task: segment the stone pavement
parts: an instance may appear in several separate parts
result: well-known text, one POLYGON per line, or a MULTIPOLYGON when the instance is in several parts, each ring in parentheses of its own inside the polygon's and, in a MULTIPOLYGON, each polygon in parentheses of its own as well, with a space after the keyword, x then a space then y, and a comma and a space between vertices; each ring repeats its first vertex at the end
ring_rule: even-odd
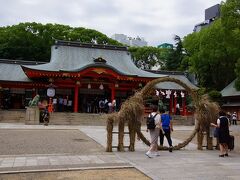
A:
POLYGON ((23 172, 45 171, 62 170, 73 170, 82 169, 105 168, 112 168, 133 167, 116 156, 112 154, 98 155, 66 155, 62 154, 48 155, 20 155, 16 156, 16 155, 12 156, 8 155, 9 156, 0 156, 0 174, 6 173, 23 172))
MULTIPOLYGON (((205 150, 201 151, 197 150, 196 145, 191 143, 182 150, 174 151, 171 154, 167 151, 161 151, 159 157, 149 158, 145 156, 145 152, 147 151, 148 147, 139 140, 136 144, 136 152, 119 152, 115 151, 114 153, 120 158, 126 162, 128 162, 141 171, 153 179, 161 179, 165 180, 178 179, 187 179, 191 180, 195 179, 204 180, 220 180, 233 179, 240 180, 240 156, 239 152, 230 152, 229 155, 231 156, 222 158, 218 157, 219 151, 215 150, 205 150)), ((106 146, 106 130, 101 127, 90 127, 85 126, 80 128, 80 130, 104 146, 106 146)), ((194 126, 174 126, 175 131, 180 130, 192 130, 194 126)), ((173 138, 173 145, 179 144, 179 140, 173 138)), ((126 135, 125 140, 125 145, 127 145, 129 141, 128 137, 126 135)), ((149 134, 143 131, 148 138, 149 134)), ((117 142, 115 135, 114 141, 115 140, 113 144, 117 142)))
MULTIPOLYGON (((83 155, 79 154, 38 154, 30 155, 32 154, 20 155, 0 155, 0 173, 5 173, 13 171, 15 172, 36 171, 65 170, 100 168, 110 168, 135 167, 153 179, 202 179, 207 180, 218 179, 240 179, 240 156, 239 152, 229 152, 230 156, 222 158, 218 157, 218 151, 216 150, 211 151, 207 150, 200 151, 196 150, 196 145, 191 143, 183 149, 178 151, 173 151, 173 153, 169 153, 168 151, 161 151, 159 157, 153 158, 149 158, 144 155, 148 148, 147 146, 140 141, 136 141, 136 152, 119 152, 115 151, 112 153, 108 153, 104 152, 100 154, 83 155)), ((38 125, 30 126, 31 125, 13 124, 0 124, 0 128, 11 129, 78 129, 103 146, 106 147, 106 127, 96 126, 50 126, 46 127, 38 125)), ((194 127, 175 126, 175 130, 192 130, 194 127)), ((114 139, 113 144, 117 144, 117 135, 113 135, 114 139)), ((125 138, 125 145, 127 145, 129 141, 127 135, 125 138)), ((180 142, 177 139, 173 139, 173 144, 180 142)), ((143 131, 147 137, 149 134, 143 131)))

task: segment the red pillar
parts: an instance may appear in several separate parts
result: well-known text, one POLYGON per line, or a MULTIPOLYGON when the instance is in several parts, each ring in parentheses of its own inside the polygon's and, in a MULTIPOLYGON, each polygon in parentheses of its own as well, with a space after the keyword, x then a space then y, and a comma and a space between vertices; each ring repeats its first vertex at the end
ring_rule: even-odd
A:
POLYGON ((176 108, 177 100, 177 96, 176 98, 174 94, 174 114, 176 114, 176 108))
POLYGON ((78 112, 78 97, 79 91, 79 87, 76 83, 75 87, 74 98, 74 112, 78 112))
POLYGON ((186 114, 186 97, 185 95, 182 99, 182 103, 183 111, 183 116, 187 115, 186 114))
POLYGON ((169 105, 169 114, 172 114, 172 95, 170 93, 170 97, 169 102, 170 100, 169 105))

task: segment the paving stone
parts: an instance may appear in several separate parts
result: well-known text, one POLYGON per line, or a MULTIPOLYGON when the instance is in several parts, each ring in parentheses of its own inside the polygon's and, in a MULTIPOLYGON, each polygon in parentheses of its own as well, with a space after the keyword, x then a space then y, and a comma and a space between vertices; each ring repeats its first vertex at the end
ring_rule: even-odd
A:
POLYGON ((44 165, 50 165, 50 162, 47 160, 38 160, 37 165, 43 166, 44 165))
MULTIPOLYGON (((111 166, 115 166, 129 164, 140 170, 153 179, 160 179, 169 180, 174 179, 215 180, 240 179, 240 156, 238 151, 229 152, 230 157, 218 158, 219 151, 213 150, 212 151, 208 150, 198 151, 195 144, 191 144, 183 150, 177 151, 173 151, 173 153, 169 153, 168 151, 161 151, 159 157, 151 158, 146 157, 145 154, 149 147, 145 145, 140 141, 136 141, 136 152, 130 152, 126 150, 126 152, 117 152, 115 149, 113 153, 99 152, 94 150, 89 154, 85 152, 81 154, 45 154, 13 155, 15 156, 7 155, 0 155, 0 172, 4 170, 19 169, 34 169, 49 168, 51 169, 56 168, 74 169, 84 167, 105 166, 103 165, 111 164, 111 166)), ((79 129, 104 147, 106 146, 106 127, 86 126, 63 126, 60 128, 73 129, 79 129)), ((42 127, 38 126, 29 126, 21 125, 22 129, 34 128, 38 128, 41 130, 42 127)), ((46 129, 59 129, 59 126, 43 127, 46 129)), ((129 137, 125 138, 125 144, 129 143, 129 137)), ((117 136, 113 135, 114 142, 117 142, 117 136)), ((181 141, 173 139, 174 144, 181 141)), ((144 133, 149 139, 149 134, 144 133)), ((20 128, 16 124, 16 128, 20 128)), ((184 130, 183 126, 180 130, 184 130)), ((187 131, 190 127, 186 127, 187 131)))

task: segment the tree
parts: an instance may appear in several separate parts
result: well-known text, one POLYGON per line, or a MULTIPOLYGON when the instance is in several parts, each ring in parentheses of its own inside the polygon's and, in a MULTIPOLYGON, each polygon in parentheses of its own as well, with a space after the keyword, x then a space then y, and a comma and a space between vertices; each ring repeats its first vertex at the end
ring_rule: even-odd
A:
POLYGON ((236 69, 235 65, 240 56, 240 35, 239 30, 240 20, 240 10, 239 1, 235 0, 228 0, 221 5, 221 17, 213 23, 208 27, 198 32, 193 33, 185 37, 183 43, 184 48, 188 51, 188 55, 185 60, 189 66, 189 70, 197 75, 200 86, 207 87, 210 89, 222 90, 225 86, 229 84, 232 80, 236 78, 236 74, 234 72, 240 71, 236 69))
POLYGON ((193 33, 193 35, 186 37, 184 41, 184 45, 188 52, 190 53, 189 62, 191 69, 197 76, 200 85, 206 87, 214 89, 220 90, 226 86, 230 82, 234 79, 234 73, 233 69, 234 69, 235 60, 229 52, 226 46, 226 42, 224 38, 225 34, 221 25, 221 20, 219 19, 209 27, 200 31, 199 33, 193 33))
POLYGON ((153 66, 158 65, 161 67, 163 67, 165 63, 165 59, 168 53, 166 49, 162 49, 154 47, 148 47, 144 46, 146 47, 129 47, 129 51, 131 52, 132 58, 137 67, 141 68, 142 69, 151 69, 153 66))
POLYGON ((50 47, 54 44, 55 39, 62 40, 80 41, 86 43, 111 44, 112 45, 122 45, 116 41, 109 38, 105 35, 95 30, 87 29, 79 27, 75 28, 66 25, 56 24, 48 24, 44 25, 40 23, 30 23, 21 23, 17 25, 10 26, 4 27, 0 27, 0 57, 7 59, 14 59, 36 61, 49 61, 51 51, 50 47))
POLYGON ((236 78, 235 84, 237 89, 240 90, 240 1, 238 0, 228 0, 224 3, 223 4, 221 10, 222 18, 221 16, 222 21, 222 25, 225 31, 226 36, 226 40, 227 46, 229 50, 234 58, 234 59, 238 60, 236 64, 235 70, 236 76, 237 80, 236 78))
POLYGON ((218 102, 219 105, 222 105, 223 104, 222 95, 219 91, 213 90, 212 90, 208 92, 208 94, 211 100, 215 102, 218 102))
POLYGON ((177 48, 173 49, 170 49, 169 57, 167 58, 166 63, 166 69, 169 70, 182 70, 185 68, 181 68, 184 66, 181 66, 184 56, 183 51, 183 47, 181 38, 177 35, 174 36, 174 41, 176 42, 175 47, 177 48))

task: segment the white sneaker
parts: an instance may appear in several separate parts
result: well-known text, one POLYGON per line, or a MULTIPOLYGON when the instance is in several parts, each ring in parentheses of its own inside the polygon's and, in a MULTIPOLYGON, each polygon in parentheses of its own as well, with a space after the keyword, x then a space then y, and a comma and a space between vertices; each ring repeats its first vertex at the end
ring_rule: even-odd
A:
POLYGON ((152 153, 148 151, 148 152, 144 154, 150 158, 153 158, 153 154, 152 153))
POLYGON ((160 153, 158 152, 154 152, 154 156, 160 156, 160 153))

